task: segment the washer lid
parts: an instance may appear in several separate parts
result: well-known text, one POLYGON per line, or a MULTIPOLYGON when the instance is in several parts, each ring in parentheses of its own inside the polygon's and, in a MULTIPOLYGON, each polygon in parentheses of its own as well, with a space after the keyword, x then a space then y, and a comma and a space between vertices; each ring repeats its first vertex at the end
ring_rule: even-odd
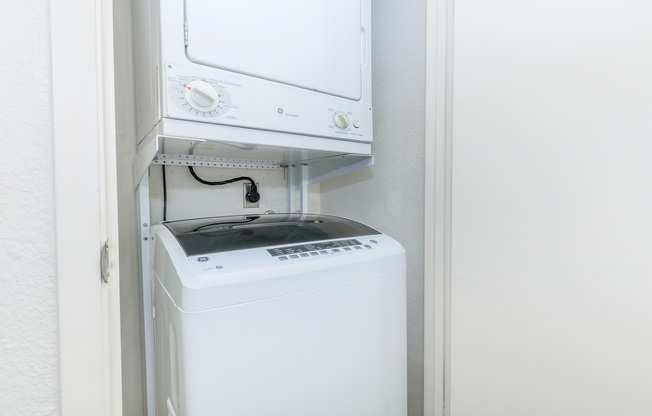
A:
POLYGON ((263 215, 216 217, 168 222, 164 223, 180 244, 187 256, 215 253, 281 245, 302 243, 369 235, 376 235, 381 233, 367 226, 354 221, 332 216, 305 214, 273 214, 263 215))

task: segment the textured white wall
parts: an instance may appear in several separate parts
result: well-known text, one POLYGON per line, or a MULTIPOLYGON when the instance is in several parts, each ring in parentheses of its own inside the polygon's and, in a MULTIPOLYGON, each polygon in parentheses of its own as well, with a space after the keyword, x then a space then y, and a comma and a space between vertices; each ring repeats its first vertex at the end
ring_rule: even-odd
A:
POLYGON ((373 151, 376 163, 373 167, 322 183, 321 205, 323 213, 339 215, 360 221, 378 229, 396 239, 405 247, 407 252, 408 356, 408 409, 411 416, 423 415, 423 211, 425 74, 425 1, 400 2, 388 0, 376 0, 372 4, 374 138, 373 151))
POLYGON ((26 0, 18 2, 3 1, 0 16, 0 54, 0 78, 6 81, 6 91, 0 95, 0 152, 2 159, 0 166, 0 415, 59 415, 59 382, 56 279, 55 273, 53 149, 52 144, 49 22, 49 2, 45 0, 26 0))
MULTIPOLYGON (((268 210, 279 212, 287 212, 288 208, 287 186, 284 171, 280 170, 255 170, 233 169, 196 168, 195 172, 203 179, 211 181, 227 180, 235 177, 246 176, 250 177, 259 184, 259 193, 261 194, 260 207, 256 208, 243 208, 243 182, 234 183, 223 186, 207 186, 196 181, 191 175, 186 167, 166 166, 166 179, 168 190, 167 220, 172 220, 224 215, 244 215, 264 213, 268 210)), ((151 218, 153 224, 162 222, 163 201, 161 166, 151 166, 150 171, 151 218)))

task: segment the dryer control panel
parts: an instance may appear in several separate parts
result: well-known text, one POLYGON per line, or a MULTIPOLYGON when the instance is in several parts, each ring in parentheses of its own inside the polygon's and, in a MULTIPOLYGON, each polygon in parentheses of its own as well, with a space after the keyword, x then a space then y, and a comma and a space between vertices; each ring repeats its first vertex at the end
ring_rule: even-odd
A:
POLYGON ((233 126, 319 136, 362 142, 372 142, 372 109, 367 105, 355 100, 345 101, 326 95, 315 96, 314 92, 276 84, 266 80, 244 76, 235 76, 230 72, 217 69, 210 70, 173 63, 167 63, 165 67, 166 93, 166 115, 170 118, 233 126))

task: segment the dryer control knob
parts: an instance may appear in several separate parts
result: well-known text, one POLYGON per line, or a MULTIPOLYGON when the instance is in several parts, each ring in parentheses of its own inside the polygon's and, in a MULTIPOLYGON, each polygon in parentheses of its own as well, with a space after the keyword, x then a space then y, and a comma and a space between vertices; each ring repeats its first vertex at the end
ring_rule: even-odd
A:
POLYGON ((348 127, 350 123, 349 119, 347 115, 343 113, 336 113, 334 119, 336 126, 342 129, 344 129, 348 127))
POLYGON ((196 80, 187 84, 185 90, 185 97, 189 105, 197 111, 209 112, 217 108, 219 101, 219 94, 215 89, 215 88, 205 81, 200 81, 196 80))

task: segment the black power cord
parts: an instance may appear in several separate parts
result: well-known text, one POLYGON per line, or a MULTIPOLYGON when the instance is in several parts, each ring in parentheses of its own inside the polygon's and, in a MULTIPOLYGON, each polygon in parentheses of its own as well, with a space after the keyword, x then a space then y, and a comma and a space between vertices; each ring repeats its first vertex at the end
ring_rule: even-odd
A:
POLYGON ((167 221, 167 187, 166 170, 166 166, 162 164, 162 176, 163 198, 163 221, 167 221))
POLYGON ((190 172, 194 179, 201 183, 205 185, 214 186, 218 186, 225 185, 239 181, 249 181, 251 185, 249 192, 245 195, 248 202, 255 203, 260 200, 260 195, 257 190, 257 186, 255 182, 252 178, 243 176, 230 179, 222 181, 208 181, 201 178, 196 174, 192 166, 187 166, 190 172))
MULTIPOLYGON (((163 201, 163 221, 167 221, 167 185, 166 170, 166 166, 164 163, 161 170, 162 174, 163 201)), ((163 140, 161 146, 161 150, 164 155, 165 153, 165 140, 163 140)))

